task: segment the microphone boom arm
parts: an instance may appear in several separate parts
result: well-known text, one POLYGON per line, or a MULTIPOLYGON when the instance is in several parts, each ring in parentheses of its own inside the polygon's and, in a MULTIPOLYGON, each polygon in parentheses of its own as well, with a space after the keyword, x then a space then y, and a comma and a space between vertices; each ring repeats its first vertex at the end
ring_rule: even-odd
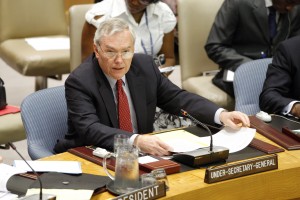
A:
POLYGON ((201 126, 206 129, 210 136, 210 145, 209 149, 212 153, 213 149, 213 139, 212 134, 209 128, 204 124, 192 116, 186 111, 182 109, 181 110, 181 114, 186 117, 187 117, 193 121, 197 124, 201 126))

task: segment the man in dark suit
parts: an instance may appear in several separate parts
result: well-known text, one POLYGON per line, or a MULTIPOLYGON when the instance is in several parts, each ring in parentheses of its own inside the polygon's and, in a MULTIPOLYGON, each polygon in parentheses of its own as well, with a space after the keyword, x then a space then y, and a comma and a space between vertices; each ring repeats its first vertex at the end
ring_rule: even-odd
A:
POLYGON ((228 70, 233 72, 242 64, 251 60, 256 59, 271 57, 280 42, 288 38, 299 35, 300 31, 300 6, 294 6, 300 4, 300 0, 225 0, 216 17, 210 33, 205 47, 208 57, 220 66, 220 71, 213 79, 213 83, 233 97, 234 95, 232 80, 227 79, 228 70), (271 26, 272 22, 272 18, 275 25, 271 26))
POLYGON ((300 36, 289 39, 281 43, 278 48, 273 59, 272 64, 270 64, 267 71, 266 78, 260 98, 260 106, 261 110, 269 113, 284 114, 289 114, 294 116, 300 118, 300 58, 299 54, 300 50, 300 36))
POLYGON ((94 54, 90 57, 75 70, 71 73, 65 83, 68 112, 68 132, 63 140, 60 140, 55 147, 55 152, 63 152, 72 147, 88 145, 95 145, 112 151, 113 145, 114 135, 119 134, 125 134, 130 136, 130 143, 140 148, 143 152, 158 155, 167 155, 171 149, 168 145, 153 135, 142 135, 153 131, 153 124, 156 105, 157 106, 173 114, 180 115, 180 109, 184 109, 202 122, 212 124, 223 124, 236 129, 240 127, 239 123, 245 126, 249 126, 249 121, 248 116, 240 112, 228 112, 206 99, 199 96, 180 89, 160 73, 151 56, 140 54, 134 54, 134 48, 135 36, 133 30, 127 23, 120 19, 116 18, 112 18, 102 23, 98 28, 95 34, 94 41, 94 54), (118 109, 118 105, 125 102, 119 99, 119 89, 125 92, 129 104, 118 109), (127 107, 127 113, 131 114, 125 119, 131 121, 126 124, 126 128, 122 128, 122 121, 124 113, 120 114, 127 107))

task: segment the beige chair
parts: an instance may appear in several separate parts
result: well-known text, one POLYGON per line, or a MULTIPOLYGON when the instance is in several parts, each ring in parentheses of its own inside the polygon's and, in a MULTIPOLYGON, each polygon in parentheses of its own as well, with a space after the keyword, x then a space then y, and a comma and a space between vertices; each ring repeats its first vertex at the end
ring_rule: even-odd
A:
POLYGON ((218 66, 208 58, 204 48, 205 44, 216 14, 218 10, 223 2, 223 0, 211 0, 207 1, 203 0, 178 0, 178 11, 179 45, 179 50, 180 62, 182 77, 182 88, 202 96, 214 102, 220 106, 230 110, 234 108, 234 99, 214 85, 211 80, 215 74, 210 72, 213 70, 218 70, 218 66), (211 73, 204 73, 208 71, 211 73))
POLYGON ((25 139, 26 137, 25 130, 22 122, 20 113, 15 113, 17 114, 11 114, 0 116, 0 148, 4 148, 7 149, 10 147, 6 144, 9 142, 13 142, 25 139))
POLYGON ((70 58, 71 56, 70 65, 70 71, 72 71, 76 68, 81 64, 81 41, 82 31, 85 20, 85 14, 93 4, 82 4, 80 5, 73 5, 69 10, 69 15, 70 41, 70 58))
MULTIPOLYGON (((57 37, 68 38, 68 31, 64 8, 64 0, 21 0, 0 0, 0 56, 7 64, 20 73, 26 76, 36 76, 36 90, 42 89, 47 87, 47 77, 61 78, 62 74, 70 73, 70 55, 69 48, 61 50, 37 50, 28 44, 25 40, 25 38, 31 38, 42 37, 53 38, 57 37)), ((47 46, 43 42, 38 43, 43 47, 47 46)))

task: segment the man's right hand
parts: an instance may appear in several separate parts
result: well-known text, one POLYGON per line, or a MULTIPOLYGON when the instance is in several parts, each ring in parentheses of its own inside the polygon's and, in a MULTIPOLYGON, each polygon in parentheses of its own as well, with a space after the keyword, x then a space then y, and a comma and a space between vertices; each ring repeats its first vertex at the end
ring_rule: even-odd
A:
POLYGON ((295 103, 292 108, 291 110, 291 114, 296 117, 300 118, 300 103, 295 103))
POLYGON ((147 153, 158 156, 169 155, 170 155, 170 151, 172 151, 172 148, 155 135, 139 135, 135 138, 134 145, 138 147, 142 152, 147 153))

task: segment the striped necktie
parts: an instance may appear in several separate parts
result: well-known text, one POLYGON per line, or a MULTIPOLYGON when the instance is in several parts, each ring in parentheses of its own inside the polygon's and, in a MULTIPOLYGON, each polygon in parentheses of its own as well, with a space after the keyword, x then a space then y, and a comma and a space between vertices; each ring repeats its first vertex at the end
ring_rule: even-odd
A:
POLYGON ((120 79, 121 80, 117 80, 117 84, 118 102, 118 108, 119 122, 119 126, 121 130, 124 130, 129 132, 133 132, 133 128, 132 127, 130 111, 127 97, 125 92, 124 91, 122 86, 123 84, 122 80, 120 79))

